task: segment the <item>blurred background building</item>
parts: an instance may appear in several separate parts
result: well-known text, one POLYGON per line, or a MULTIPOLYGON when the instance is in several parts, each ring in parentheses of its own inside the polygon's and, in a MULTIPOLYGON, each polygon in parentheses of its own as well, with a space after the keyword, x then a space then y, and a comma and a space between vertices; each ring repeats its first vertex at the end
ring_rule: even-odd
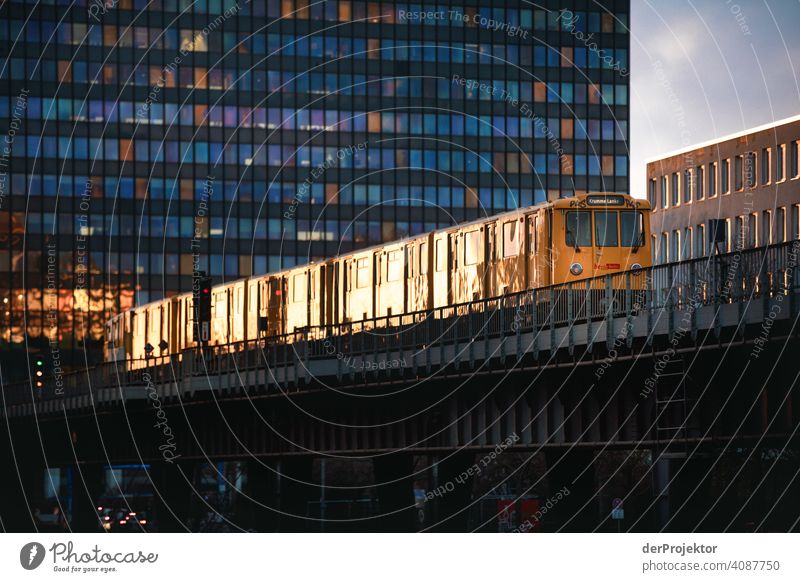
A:
POLYGON ((515 1, 414 3, 389 2, 278 0, 139 0, 13 1, 0 5, 0 40, 7 56, 0 63, 0 261, 0 344, 6 363, 22 350, 81 365, 99 358, 104 321, 119 310, 191 289, 193 270, 207 271, 218 281, 259 274, 489 214, 587 190, 628 191, 629 0, 520 3, 515 1))

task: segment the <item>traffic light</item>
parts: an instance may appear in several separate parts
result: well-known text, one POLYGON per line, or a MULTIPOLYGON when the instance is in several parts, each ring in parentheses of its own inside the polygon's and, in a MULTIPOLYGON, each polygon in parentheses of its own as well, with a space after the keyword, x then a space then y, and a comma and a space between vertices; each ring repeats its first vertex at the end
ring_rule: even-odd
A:
POLYGON ((44 362, 40 357, 35 360, 35 371, 34 371, 36 386, 38 388, 43 388, 44 362))
POLYGON ((195 341, 208 341, 210 335, 212 278, 201 272, 196 289, 194 309, 195 313, 194 338, 195 341))

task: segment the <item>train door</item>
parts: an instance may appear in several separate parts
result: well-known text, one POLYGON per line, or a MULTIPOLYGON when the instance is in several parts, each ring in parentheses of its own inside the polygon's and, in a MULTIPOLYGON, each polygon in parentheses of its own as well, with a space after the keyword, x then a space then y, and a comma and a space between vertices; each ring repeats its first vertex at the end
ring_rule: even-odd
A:
POLYGON ((429 252, 432 259, 432 268, 431 279, 433 282, 433 308, 445 307, 451 304, 451 282, 450 237, 449 233, 443 232, 433 233, 432 239, 433 247, 429 252))
POLYGON ((228 317, 228 310, 227 287, 221 287, 219 288, 212 288, 212 329, 210 345, 223 345, 227 343, 228 333, 227 327, 228 317))
POLYGON ((245 281, 240 281, 230 285, 230 299, 231 305, 230 314, 230 343, 236 343, 244 341, 245 335, 245 281))

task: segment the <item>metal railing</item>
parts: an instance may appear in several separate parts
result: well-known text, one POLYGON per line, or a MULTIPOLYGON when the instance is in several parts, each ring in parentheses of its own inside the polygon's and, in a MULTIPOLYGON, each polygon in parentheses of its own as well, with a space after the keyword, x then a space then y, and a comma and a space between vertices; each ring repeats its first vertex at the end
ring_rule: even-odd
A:
POLYGON ((332 358, 353 360, 448 344, 462 344, 476 339, 539 331, 636 315, 698 308, 703 305, 743 304, 755 299, 789 295, 794 302, 800 286, 800 276, 797 267, 800 257, 800 240, 786 243, 716 255, 603 276, 420 312, 382 317, 330 326, 309 327, 287 334, 210 348, 186 350, 182 354, 130 361, 105 363, 61 378, 60 394, 50 378, 43 390, 33 388, 30 382, 4 386, 5 405, 88 394, 101 388, 115 389, 171 383, 190 377, 238 372, 269 367, 293 366, 310 360, 332 358))

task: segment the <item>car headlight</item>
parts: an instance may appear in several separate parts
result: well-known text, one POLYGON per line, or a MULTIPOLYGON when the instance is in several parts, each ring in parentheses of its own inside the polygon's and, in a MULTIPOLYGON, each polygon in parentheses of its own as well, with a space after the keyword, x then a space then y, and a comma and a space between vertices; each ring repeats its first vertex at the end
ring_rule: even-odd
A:
POLYGON ((576 262, 577 263, 572 263, 570 267, 570 273, 575 276, 582 274, 583 270, 583 268, 581 264, 576 262))

